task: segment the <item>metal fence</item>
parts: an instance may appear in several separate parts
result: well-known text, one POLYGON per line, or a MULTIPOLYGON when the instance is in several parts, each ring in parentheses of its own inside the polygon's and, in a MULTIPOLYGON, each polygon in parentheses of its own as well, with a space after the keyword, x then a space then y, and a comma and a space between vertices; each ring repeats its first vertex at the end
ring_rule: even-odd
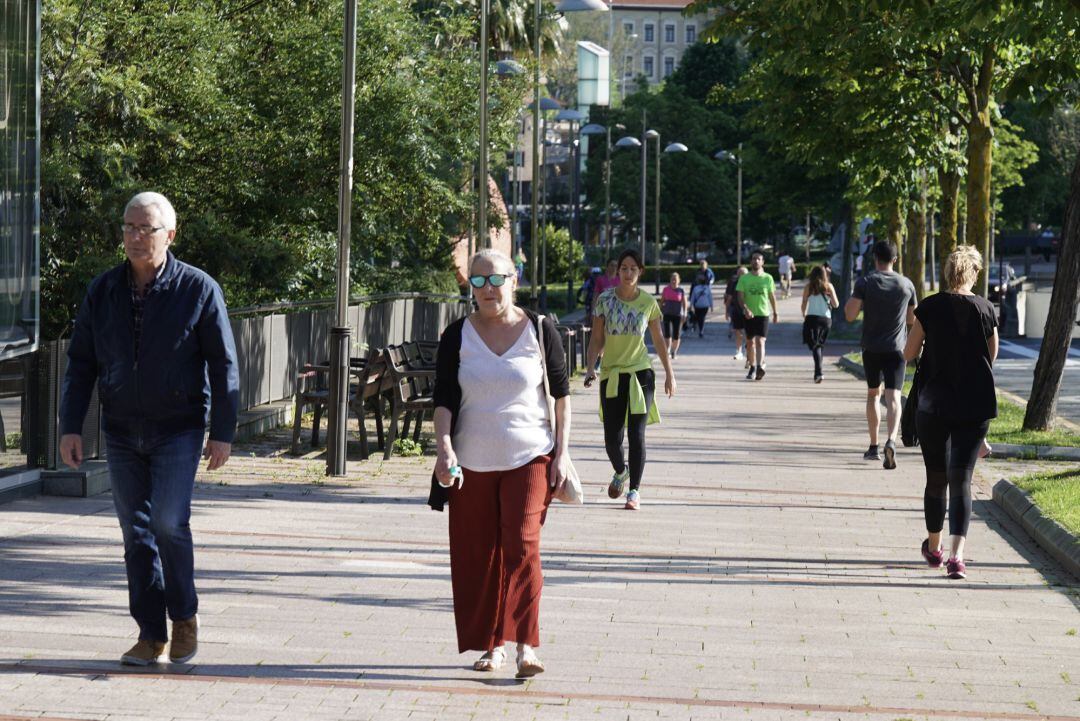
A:
MULTIPOLYGON (((328 342, 334 314, 329 300, 300 304, 283 304, 239 309, 229 314, 236 343, 241 387, 240 400, 241 411, 293 397, 299 372, 305 363, 325 361, 329 357, 328 342)), ((469 302, 459 297, 405 294, 355 298, 349 308, 348 321, 354 340, 353 356, 365 355, 368 348, 379 348, 412 340, 437 340, 445 326, 469 312, 469 302)), ((44 343, 33 357, 28 376, 26 425, 28 462, 30 466, 53 470, 59 467, 58 446, 58 420, 68 340, 44 343)), ((100 425, 100 408, 95 391, 83 430, 85 457, 91 458, 104 456, 100 425)))

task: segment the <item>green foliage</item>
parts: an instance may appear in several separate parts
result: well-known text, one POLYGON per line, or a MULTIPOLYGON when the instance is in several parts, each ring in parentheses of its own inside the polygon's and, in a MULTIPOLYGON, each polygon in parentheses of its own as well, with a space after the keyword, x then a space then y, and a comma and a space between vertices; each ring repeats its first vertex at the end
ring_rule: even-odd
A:
POLYGON ((394 454, 404 457, 413 457, 422 456, 424 452, 423 445, 409 438, 402 437, 395 440, 393 446, 393 450, 394 454))
POLYGON ((571 240, 569 231, 565 229, 556 229, 553 225, 548 225, 540 231, 547 243, 547 277, 552 280, 565 281, 572 270, 575 281, 580 277, 584 253, 582 245, 576 240, 571 240))
MULTIPOLYGON (((209 270, 221 283, 231 305, 331 296, 335 278, 342 43, 342 3, 299 0, 254 3, 237 0, 149 0, 136 13, 122 0, 58 0, 43 5, 42 275, 44 337, 57 337, 68 324, 90 277, 122 259, 118 226, 125 201, 137 190, 154 189, 167 194, 177 208, 180 224, 175 251, 180 258, 209 270)), ((464 15, 417 17, 403 0, 381 0, 360 4, 358 16, 352 255, 356 289, 446 287, 430 273, 449 270, 451 240, 469 222, 468 159, 475 155, 477 82, 474 19, 464 15)), ((492 83, 491 146, 508 146, 526 77, 492 83)))

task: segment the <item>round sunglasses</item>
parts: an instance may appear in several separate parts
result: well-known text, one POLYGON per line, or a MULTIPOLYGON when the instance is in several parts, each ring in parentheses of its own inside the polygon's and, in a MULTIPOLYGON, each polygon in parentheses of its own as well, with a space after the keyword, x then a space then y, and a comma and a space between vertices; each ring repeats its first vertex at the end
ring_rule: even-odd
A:
POLYGON ((469 277, 469 283, 475 288, 480 289, 487 283, 496 288, 503 286, 509 276, 506 274, 496 274, 485 275, 474 275, 469 277))

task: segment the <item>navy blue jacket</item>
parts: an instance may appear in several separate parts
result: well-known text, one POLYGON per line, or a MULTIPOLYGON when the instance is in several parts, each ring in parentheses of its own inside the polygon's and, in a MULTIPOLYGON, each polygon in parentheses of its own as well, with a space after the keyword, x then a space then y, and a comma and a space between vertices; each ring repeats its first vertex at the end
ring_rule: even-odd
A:
POLYGON ((99 275, 90 284, 76 319, 69 350, 60 411, 61 434, 80 433, 95 381, 99 388, 105 432, 150 440, 189 430, 204 429, 209 416, 211 441, 233 442, 239 407, 239 379, 235 346, 222 291, 217 283, 204 272, 177 260, 169 251, 166 266, 145 299, 139 353, 135 358, 134 323, 127 262, 99 275))

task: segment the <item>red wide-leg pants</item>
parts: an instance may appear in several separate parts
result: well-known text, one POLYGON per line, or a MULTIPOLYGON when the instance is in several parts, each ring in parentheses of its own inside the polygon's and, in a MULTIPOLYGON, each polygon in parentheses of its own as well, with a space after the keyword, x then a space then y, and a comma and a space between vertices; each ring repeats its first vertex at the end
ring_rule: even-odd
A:
POLYGON ((459 651, 488 651, 507 641, 539 646, 539 605, 543 581, 540 559, 540 532, 552 497, 547 477, 552 457, 544 454, 521 467, 507 471, 478 472, 463 468, 464 482, 461 488, 454 487, 450 493, 449 532, 453 598, 459 651))

